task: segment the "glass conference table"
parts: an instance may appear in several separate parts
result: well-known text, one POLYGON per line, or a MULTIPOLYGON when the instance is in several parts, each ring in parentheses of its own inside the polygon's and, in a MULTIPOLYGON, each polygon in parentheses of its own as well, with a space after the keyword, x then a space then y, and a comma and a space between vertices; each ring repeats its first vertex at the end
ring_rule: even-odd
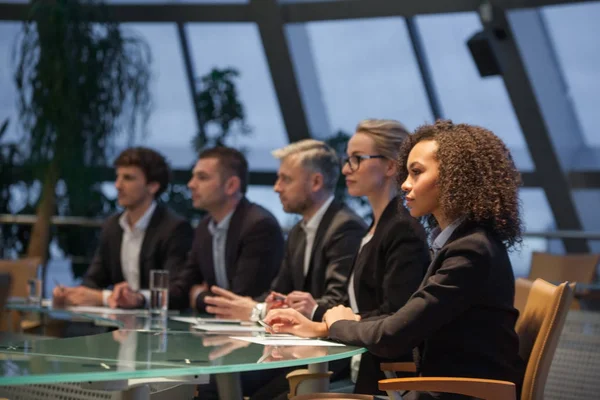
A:
MULTIPOLYGON (((0 396, 20 391, 18 385, 78 384, 83 389, 119 392, 121 399, 148 399, 152 384, 171 384, 187 391, 169 397, 191 396, 195 384, 208 382, 208 375, 214 375, 221 399, 242 399, 240 372, 308 365, 309 372, 322 373, 327 371, 329 361, 347 358, 367 351, 359 347, 330 345, 324 346, 311 345, 308 339, 301 345, 284 345, 264 345, 231 338, 231 336, 247 336, 260 339, 265 337, 265 333, 206 332, 195 329, 191 323, 151 316, 144 311, 134 314, 108 314, 74 311, 10 302, 5 309, 36 313, 48 318, 72 321, 86 321, 102 326, 110 326, 117 329, 107 332, 86 336, 59 338, 6 333, 0 335, 0 366, 2 373, 0 380, 0 396)), ((305 391, 327 391, 328 380, 315 381, 314 386, 306 385, 305 391)))

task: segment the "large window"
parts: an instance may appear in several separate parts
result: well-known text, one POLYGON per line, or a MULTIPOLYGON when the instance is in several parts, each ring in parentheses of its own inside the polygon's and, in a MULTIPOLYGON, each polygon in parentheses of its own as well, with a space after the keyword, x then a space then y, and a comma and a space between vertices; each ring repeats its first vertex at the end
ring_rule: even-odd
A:
MULTIPOLYGON (((147 137, 136 142, 156 149, 166 156, 174 168, 190 168, 196 157, 191 144, 192 138, 197 131, 190 91, 187 85, 181 49, 177 35, 176 25, 168 23, 130 23, 121 25, 126 29, 144 38, 150 46, 153 58, 152 63, 152 76, 151 93, 153 104, 152 114, 148 124, 147 137)), ((126 146, 124 136, 121 141, 122 146, 126 146)))
POLYGON ((417 17, 417 22, 421 32, 426 53, 430 61, 434 82, 438 91, 444 115, 454 121, 480 125, 490 129, 504 140, 511 149, 518 167, 522 170, 530 170, 534 169, 524 138, 501 77, 497 76, 481 78, 466 44, 467 40, 482 27, 477 15, 472 12, 468 13, 434 15, 417 17))
POLYGON ((286 145, 288 140, 258 31, 256 24, 246 23, 221 23, 217 24, 188 24, 187 31, 193 60, 198 77, 205 74, 213 68, 233 67, 241 73, 238 81, 239 95, 245 107, 248 123, 252 129, 251 136, 239 136, 228 144, 246 149, 251 170, 275 170, 279 164, 269 153, 274 149, 286 145))
POLYGON ((567 85, 567 93, 571 98, 582 129, 588 144, 592 146, 600 146, 600 129, 596 120, 600 104, 598 93, 600 93, 600 34, 600 25, 598 21, 600 17, 600 2, 591 2, 590 3, 545 7, 542 12, 546 19, 549 34, 554 44, 557 57, 567 85))
POLYGON ((3 141, 13 141, 18 138, 18 129, 19 123, 17 105, 17 92, 14 80, 14 73, 13 50, 16 36, 20 30, 21 24, 16 22, 0 22, 0 118, 0 124, 4 123, 5 120, 9 119, 8 129, 3 138, 0 138, 3 141))
POLYGON ((387 18, 307 23, 306 25, 314 57, 316 69, 331 127, 334 132, 340 129, 352 134, 357 123, 364 118, 387 118, 396 119, 406 124, 409 129, 413 129, 417 126, 432 121, 432 117, 403 18, 387 18))
MULTIPOLYGON (((520 190, 520 197, 522 204, 522 220, 526 231, 535 232, 550 231, 555 229, 554 219, 546 197, 544 191, 539 188, 524 188, 520 190)), ((525 277, 529 274, 531 259, 531 254, 534 250, 543 252, 551 250, 557 252, 563 252, 562 242, 554 240, 552 241, 542 238, 534 237, 525 237, 522 246, 516 248, 510 255, 515 275, 525 277)))

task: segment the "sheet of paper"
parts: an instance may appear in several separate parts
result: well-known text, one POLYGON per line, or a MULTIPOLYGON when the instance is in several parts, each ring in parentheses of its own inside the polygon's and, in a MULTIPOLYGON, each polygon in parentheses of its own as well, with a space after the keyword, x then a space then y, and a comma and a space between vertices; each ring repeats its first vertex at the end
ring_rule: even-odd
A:
POLYGON ((241 340, 249 342, 263 345, 282 346, 345 346, 344 344, 322 340, 315 339, 297 338, 269 337, 236 337, 232 336, 231 339, 241 340))
POLYGON ((265 332, 265 328, 258 326, 249 326, 229 324, 213 324, 206 323, 202 324, 194 325, 194 329, 201 330, 209 332, 265 332))
POLYGON ((197 324, 205 323, 212 324, 221 324, 219 323, 228 324, 240 324, 243 322, 239 320, 223 319, 211 318, 189 317, 170 317, 170 319, 177 321, 188 323, 196 325, 197 324))
POLYGON ((113 309, 109 307, 82 306, 72 306, 70 307, 66 307, 66 310, 71 311, 83 313, 107 314, 116 315, 124 314, 143 315, 148 314, 148 310, 132 309, 113 309))

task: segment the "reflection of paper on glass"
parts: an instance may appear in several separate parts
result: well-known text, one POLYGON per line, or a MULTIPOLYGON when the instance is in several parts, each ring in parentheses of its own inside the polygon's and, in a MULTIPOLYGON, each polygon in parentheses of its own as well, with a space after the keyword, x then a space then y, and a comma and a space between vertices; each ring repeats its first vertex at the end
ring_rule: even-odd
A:
POLYGON ((303 338, 281 338, 259 337, 230 337, 230 338, 249 342, 263 345, 284 346, 345 346, 344 344, 322 340, 309 339, 303 338))
POLYGON ((148 310, 132 309, 115 309, 107 307, 83 306, 73 306, 65 308, 66 310, 75 312, 86 313, 111 314, 113 315, 126 314, 144 315, 148 314, 148 310))
POLYGON ((171 320, 173 320, 193 324, 198 324, 202 323, 215 324, 221 323, 232 324, 239 324, 242 322, 239 320, 225 319, 211 318, 189 317, 170 317, 171 320))
POLYGON ((194 329, 206 331, 211 332, 265 332, 265 328, 258 326, 247 326, 227 324, 212 324, 206 323, 204 324, 195 325, 194 329))

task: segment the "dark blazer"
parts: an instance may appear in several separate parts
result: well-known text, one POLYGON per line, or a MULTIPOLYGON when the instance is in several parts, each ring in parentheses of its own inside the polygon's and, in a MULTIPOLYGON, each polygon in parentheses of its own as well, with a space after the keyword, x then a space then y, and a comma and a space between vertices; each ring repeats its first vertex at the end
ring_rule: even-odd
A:
POLYGON ((520 388, 524 374, 524 363, 518 354, 519 344, 514 328, 518 313, 513 306, 514 292, 514 276, 505 246, 481 227, 465 222, 455 230, 448 241, 432 260, 425 277, 418 290, 401 309, 391 316, 373 317, 360 322, 348 321, 339 321, 330 326, 330 338, 349 344, 365 346, 374 354, 385 357, 397 357, 414 348, 418 348, 415 355, 418 370, 422 376, 438 376, 471 377, 512 381, 520 388))
MULTIPOLYGON (((193 231, 189 223, 163 205, 157 204, 146 230, 139 257, 140 271, 140 289, 149 289, 149 278, 150 270, 157 269, 165 269, 169 271, 171 280, 178 275, 179 269, 185 261, 191 245, 193 235, 193 231)), ((105 223, 102 230, 99 244, 92 262, 83 279, 83 285, 95 289, 103 289, 124 281, 121 262, 121 249, 123 230, 119 224, 121 213, 110 216, 105 223)))
MULTIPOLYGON (((229 290, 237 294, 245 296, 256 296, 268 289, 280 266, 283 253, 284 241, 282 232, 278 222, 272 214, 262 207, 243 198, 234 211, 228 228, 225 248, 227 277, 229 281, 229 290)), ((196 229, 192 248, 186 264, 176 282, 172 283, 170 290, 177 299, 178 308, 186 308, 189 304, 189 291, 192 285, 206 282, 209 287, 216 284, 213 260, 212 243, 212 236, 208 229, 211 216, 207 216, 201 221, 196 229)), ((197 299, 196 307, 198 311, 205 312, 205 297, 211 294, 209 290, 200 294, 197 299)))
MULTIPOLYGON (((309 292, 315 299, 318 305, 313 319, 317 321, 322 320, 323 315, 327 309, 343 302, 346 294, 346 289, 353 258, 359 248, 361 240, 366 231, 366 226, 363 220, 344 204, 333 201, 323 216, 316 233, 312 249, 308 272, 305 277, 304 270, 305 236, 300 223, 296 224, 289 233, 286 245, 284 257, 279 273, 271 285, 271 290, 286 294, 295 290, 309 292)), ((264 299, 267 294, 263 294, 258 300, 264 299)))
MULTIPOLYGON (((353 268, 354 276, 354 290, 360 315, 363 319, 376 316, 392 314, 402 307, 418 288, 422 281, 430 261, 425 231, 419 221, 412 218, 398 197, 390 201, 383 212, 371 239, 362 249, 355 259, 353 268)), ((372 394, 379 393, 377 381, 385 377, 379 366, 381 362, 408 361, 412 359, 412 353, 409 351, 401 357, 387 358, 378 357, 370 353, 363 354, 358 377, 354 392, 372 394)))

